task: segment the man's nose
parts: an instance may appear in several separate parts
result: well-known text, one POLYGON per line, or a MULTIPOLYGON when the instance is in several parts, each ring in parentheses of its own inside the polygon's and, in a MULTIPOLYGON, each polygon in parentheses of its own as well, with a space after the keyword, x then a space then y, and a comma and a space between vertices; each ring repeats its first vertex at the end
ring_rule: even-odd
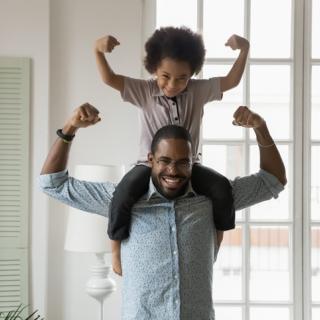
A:
POLYGON ((176 172, 177 170, 176 162, 172 161, 168 164, 167 169, 169 172, 176 172))

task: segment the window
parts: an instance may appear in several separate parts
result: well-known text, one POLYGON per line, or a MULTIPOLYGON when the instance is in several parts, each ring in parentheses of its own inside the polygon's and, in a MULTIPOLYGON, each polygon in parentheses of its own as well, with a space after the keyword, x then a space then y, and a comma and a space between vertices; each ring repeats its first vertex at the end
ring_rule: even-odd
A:
POLYGON ((238 53, 223 45, 233 32, 250 39, 251 48, 245 73, 240 85, 224 94, 223 101, 210 103, 206 106, 202 127, 202 144, 203 164, 214 168, 229 178, 258 171, 258 151, 253 133, 248 130, 231 126, 232 115, 238 105, 248 105, 264 117, 283 157, 287 171, 288 184, 279 199, 260 204, 237 213, 237 229, 226 233, 222 248, 214 268, 214 285, 213 296, 218 320, 234 319, 315 320, 320 318, 320 125, 320 0, 249 0, 148 0, 148 10, 154 14, 153 26, 148 25, 150 33, 156 27, 170 25, 180 26, 185 25, 203 34, 206 50, 206 60, 200 78, 224 75, 229 71, 238 53))

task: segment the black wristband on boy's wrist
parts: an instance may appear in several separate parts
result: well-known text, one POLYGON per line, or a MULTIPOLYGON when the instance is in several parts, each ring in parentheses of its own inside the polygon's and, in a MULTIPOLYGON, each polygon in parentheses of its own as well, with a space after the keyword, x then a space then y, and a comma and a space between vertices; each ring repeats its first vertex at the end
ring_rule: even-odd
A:
POLYGON ((62 129, 58 129, 56 132, 56 133, 64 142, 69 143, 72 141, 75 136, 76 135, 67 135, 62 132, 62 129))

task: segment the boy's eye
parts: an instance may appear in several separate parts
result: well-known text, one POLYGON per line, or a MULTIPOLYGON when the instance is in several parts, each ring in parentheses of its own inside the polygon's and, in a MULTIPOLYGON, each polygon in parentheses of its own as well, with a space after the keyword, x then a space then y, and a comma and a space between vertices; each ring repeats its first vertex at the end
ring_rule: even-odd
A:
POLYGON ((168 79, 170 77, 167 75, 162 75, 162 77, 168 79))

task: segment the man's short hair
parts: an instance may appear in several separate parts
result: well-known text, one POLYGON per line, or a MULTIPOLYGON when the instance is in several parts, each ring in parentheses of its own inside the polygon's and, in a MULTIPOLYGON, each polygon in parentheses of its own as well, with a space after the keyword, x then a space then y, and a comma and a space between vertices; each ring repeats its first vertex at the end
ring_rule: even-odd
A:
POLYGON ((190 142, 191 145, 192 143, 191 136, 189 132, 183 127, 175 125, 168 125, 163 127, 158 130, 153 138, 151 145, 151 151, 154 155, 155 154, 157 147, 161 140, 168 139, 179 139, 184 140, 190 142))

